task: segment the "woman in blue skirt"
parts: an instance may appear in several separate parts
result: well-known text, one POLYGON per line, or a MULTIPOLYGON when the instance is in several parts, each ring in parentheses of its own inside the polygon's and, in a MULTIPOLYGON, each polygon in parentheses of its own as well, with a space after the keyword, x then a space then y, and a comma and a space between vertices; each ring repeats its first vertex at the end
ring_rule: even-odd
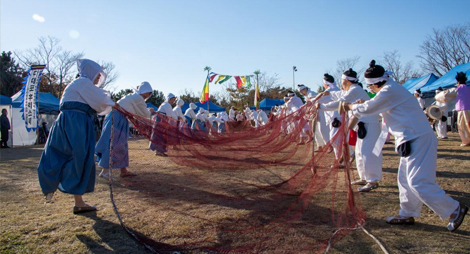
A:
MULTIPOLYGON (((98 165, 103 168, 99 176, 108 179, 109 177, 109 168, 120 168, 120 177, 126 177, 135 176, 136 174, 127 170, 129 163, 128 149, 129 123, 125 116, 115 110, 114 110, 106 116, 103 125, 103 130, 100 139, 97 143, 95 148, 95 152, 97 156, 98 165), (111 166, 109 159, 110 159, 111 129, 113 129, 113 152, 111 166)), ((145 100, 152 96, 153 90, 151 86, 148 82, 143 82, 137 89, 135 93, 126 96, 118 101, 119 106, 129 112, 143 117, 150 118, 155 109, 147 107, 145 100)))
POLYGON ((96 207, 86 204, 81 196, 86 193, 94 191, 95 177, 94 147, 95 141, 94 124, 91 117, 96 113, 107 114, 115 104, 99 86, 104 83, 106 76, 100 65, 93 61, 86 59, 77 59, 79 78, 66 87, 60 103, 60 113, 52 127, 37 169, 41 188, 46 200, 50 201, 54 192, 58 189, 63 192, 74 195, 75 203, 73 210, 74 214, 93 211, 97 211, 96 207))

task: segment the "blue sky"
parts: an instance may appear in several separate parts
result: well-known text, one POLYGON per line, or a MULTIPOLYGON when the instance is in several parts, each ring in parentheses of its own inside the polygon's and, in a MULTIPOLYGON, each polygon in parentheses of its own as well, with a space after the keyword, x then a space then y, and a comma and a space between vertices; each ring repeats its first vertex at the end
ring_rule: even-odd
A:
MULTIPOLYGON (((62 48, 76 52, 84 52, 86 58, 113 62, 120 76, 116 83, 118 89, 135 87, 143 81, 149 81, 154 88, 165 93, 172 92, 177 94, 187 89, 199 94, 202 89, 206 75, 202 68, 209 65, 215 73, 234 75, 247 75, 258 69, 269 74, 278 74, 281 83, 288 87, 292 87, 292 65, 297 66, 296 83, 303 83, 315 89, 321 82, 324 73, 335 69, 338 60, 356 56, 362 57, 357 68, 365 68, 371 59, 380 59, 384 52, 398 50, 403 62, 414 61, 415 67, 419 67, 419 47, 433 28, 440 29, 453 24, 462 24, 470 21, 468 15, 457 15, 457 11, 470 9, 470 0, 443 1, 429 0, 417 1, 405 0, 383 1, 356 0, 352 1, 318 0, 279 1, 275 0, 241 0, 237 1, 219 0, 208 1, 196 0, 166 0, 109 1, 99 0, 63 1, 2 0, 0 4, 0 51, 21 51, 36 47, 40 36, 52 36, 60 39, 62 48), (35 14, 43 18, 32 19, 35 14)), ((211 85, 211 91, 218 91, 221 86, 211 85)))

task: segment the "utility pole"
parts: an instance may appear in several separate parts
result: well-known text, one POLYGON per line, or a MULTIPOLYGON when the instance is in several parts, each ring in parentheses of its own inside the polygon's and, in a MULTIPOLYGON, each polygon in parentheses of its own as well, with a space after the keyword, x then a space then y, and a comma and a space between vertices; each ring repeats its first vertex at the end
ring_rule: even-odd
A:
POLYGON ((293 66, 293 91, 295 91, 295 73, 297 70, 296 66, 293 66))

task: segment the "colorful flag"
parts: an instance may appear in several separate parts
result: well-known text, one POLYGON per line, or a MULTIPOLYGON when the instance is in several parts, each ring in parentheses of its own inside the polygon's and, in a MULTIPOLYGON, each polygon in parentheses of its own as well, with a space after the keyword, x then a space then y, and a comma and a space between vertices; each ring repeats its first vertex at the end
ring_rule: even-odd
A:
POLYGON ((249 90, 251 88, 252 84, 251 83, 251 79, 250 81, 251 76, 246 76, 246 86, 249 90))
POLYGON ((240 76, 234 76, 235 79, 237 83, 237 87, 240 88, 242 88, 240 87, 244 84, 243 83, 241 79, 240 76))
POLYGON ((203 103, 204 103, 209 100, 209 73, 206 78, 205 84, 200 97, 200 102, 203 103))
POLYGON ((38 115, 39 111, 38 106, 38 93, 40 77, 42 72, 46 65, 32 65, 24 82, 25 85, 21 91, 21 95, 23 98, 22 106, 23 118, 25 121, 26 128, 28 132, 33 131, 38 127, 38 115))
POLYGON ((219 75, 216 81, 215 80, 215 84, 216 84, 220 81, 224 79, 226 76, 227 75, 219 75))
POLYGON ((212 82, 214 79, 218 74, 216 74, 212 72, 210 73, 211 75, 209 82, 212 82))
POLYGON ((226 75, 225 78, 220 81, 219 84, 221 84, 225 82, 231 78, 233 77, 229 75, 226 75))
POLYGON ((255 88, 254 100, 254 104, 256 107, 257 110, 259 107, 259 86, 257 81, 255 88))

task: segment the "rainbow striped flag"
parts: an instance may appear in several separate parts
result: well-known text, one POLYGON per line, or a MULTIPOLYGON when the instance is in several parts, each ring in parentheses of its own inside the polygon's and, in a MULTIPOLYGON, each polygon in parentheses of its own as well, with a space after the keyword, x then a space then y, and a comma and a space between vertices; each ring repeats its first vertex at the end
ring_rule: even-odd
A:
POLYGON ((209 100, 209 80, 210 82, 209 74, 208 74, 206 79, 205 84, 200 97, 200 102, 203 103, 204 103, 209 100))

